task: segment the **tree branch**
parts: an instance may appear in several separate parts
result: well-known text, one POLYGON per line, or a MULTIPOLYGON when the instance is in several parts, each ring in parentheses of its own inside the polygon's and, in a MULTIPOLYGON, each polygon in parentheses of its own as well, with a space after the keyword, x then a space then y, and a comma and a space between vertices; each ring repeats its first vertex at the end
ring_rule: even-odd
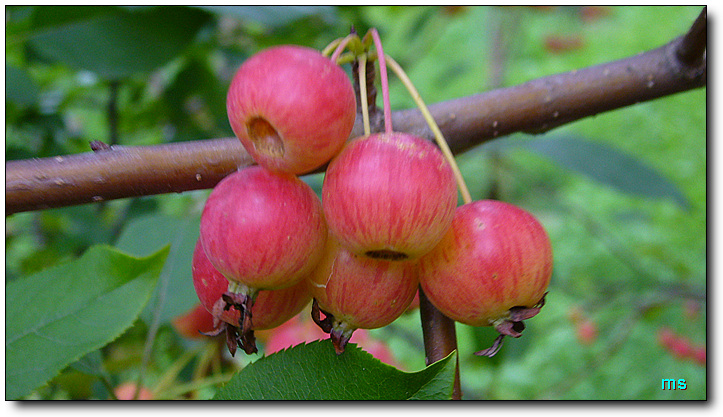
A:
MULTIPOLYGON (((630 105, 705 86, 707 77, 705 52, 706 32, 705 8, 688 33, 659 48, 629 58, 538 79, 517 86, 500 89, 431 105, 430 110, 448 141, 453 153, 458 154, 489 140, 517 132, 540 133, 573 121, 630 105)), ((211 188, 226 175, 253 162, 237 140, 229 138, 140 147, 115 147, 94 153, 6 162, 6 214, 129 197, 211 188)), ((416 109, 396 112, 392 115, 394 130, 411 133, 432 140, 433 136, 420 112, 416 109)), ((361 121, 357 122, 351 137, 362 135, 361 121)))
MULTIPOLYGON (((444 358, 457 349, 455 321, 442 314, 428 299, 420 286, 419 291, 420 313, 425 351, 425 361, 427 366, 444 358)), ((461 389, 459 369, 459 352, 456 359, 455 374, 452 399, 461 400, 462 394, 461 389)))
POLYGON ((700 14, 688 32, 679 43, 676 51, 676 55, 680 62, 692 68, 696 68, 705 67, 705 55, 707 40, 707 7, 704 7, 700 14))

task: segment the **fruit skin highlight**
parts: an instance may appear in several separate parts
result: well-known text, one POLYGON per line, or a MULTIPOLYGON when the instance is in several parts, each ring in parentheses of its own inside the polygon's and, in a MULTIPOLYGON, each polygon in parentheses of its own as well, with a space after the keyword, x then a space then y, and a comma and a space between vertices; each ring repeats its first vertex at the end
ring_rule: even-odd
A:
POLYGON ((310 272, 321 257, 327 232, 319 199, 311 188, 297 177, 285 174, 274 174, 259 166, 252 166, 227 176, 215 187, 209 196, 201 216, 200 239, 205 252, 214 267, 229 280, 253 290, 278 289, 289 287, 299 282, 310 272))
POLYGON ((391 261, 374 259, 356 255, 342 247, 331 235, 327 240, 325 253, 309 280, 309 289, 315 301, 312 308, 312 317, 323 330, 331 335, 337 354, 341 353, 352 334, 357 328, 370 329, 382 327, 392 322, 406 311, 418 290, 418 271, 416 261, 391 261), (322 321, 318 312, 323 312, 327 317, 322 321))
POLYGON ((432 249, 444 235, 451 224, 457 200, 456 185, 451 167, 437 147, 428 141, 405 133, 381 133, 354 139, 331 161, 327 170, 322 189, 323 206, 329 229, 344 247, 359 255, 375 258, 397 260, 418 258, 432 249))
POLYGON ((227 96, 227 111, 231 127, 246 149, 257 163, 272 171, 299 174, 306 173, 328 162, 341 149, 351 133, 356 117, 356 99, 351 81, 343 69, 314 49, 292 45, 282 45, 261 51, 244 62, 237 71, 231 83, 227 96))
POLYGON ((484 356, 493 356, 501 346, 503 336, 520 337, 524 326, 523 320, 534 317, 542 307, 552 272, 553 261, 551 243, 545 230, 533 215, 514 205, 494 200, 482 200, 469 203, 457 208, 450 229, 441 241, 431 252, 420 259, 420 284, 427 297, 438 310, 451 319, 473 326, 494 326, 500 335, 491 348, 475 353, 484 356))

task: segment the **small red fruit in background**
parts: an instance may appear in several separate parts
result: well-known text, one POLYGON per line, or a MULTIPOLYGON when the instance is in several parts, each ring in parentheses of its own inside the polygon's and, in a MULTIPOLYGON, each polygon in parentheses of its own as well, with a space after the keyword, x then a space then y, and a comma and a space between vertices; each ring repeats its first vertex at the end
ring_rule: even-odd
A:
POLYGON ((428 141, 405 133, 380 133, 352 140, 330 163, 323 183, 322 196, 323 206, 329 229, 342 245, 356 254, 373 258, 397 260, 418 258, 432 249, 439 241, 450 226, 457 201, 456 185, 451 167, 437 147, 428 141))
POLYGON ((587 318, 583 310, 580 306, 573 306, 568 310, 567 315, 569 319, 575 327, 576 335, 579 342, 584 345, 591 345, 597 340, 598 330, 596 323, 592 319, 587 318))
POLYGON ((137 384, 131 382, 127 382, 117 386, 114 390, 114 394, 118 400, 153 400, 153 395, 151 391, 145 387, 141 387, 136 397, 137 384))
POLYGON ((706 358, 707 354, 707 350, 705 346, 698 346, 693 348, 693 350, 691 354, 692 359, 699 365, 704 366, 706 366, 707 362, 706 358))
POLYGON ((693 350, 691 345, 689 341, 684 338, 679 337, 672 341, 671 345, 668 349, 671 354, 679 359, 683 359, 688 357, 692 354, 693 350))
POLYGON ((658 330, 658 341, 660 345, 664 348, 669 350, 675 342, 677 338, 675 334, 669 327, 664 327, 658 330))
POLYGON ((584 47, 585 45, 583 38, 579 35, 570 35, 550 34, 545 37, 544 42, 546 50, 552 53, 560 54, 580 49, 584 47))
POLYGON ((202 334, 212 332, 215 328, 214 319, 210 312, 201 304, 198 303, 185 313, 173 319, 171 323, 175 330, 182 336, 189 339, 200 339, 206 337, 202 334))
POLYGON ((230 282, 212 266, 198 240, 193 255, 193 284, 201 303, 213 319, 212 328, 205 334, 210 335, 217 335, 225 331, 229 350, 234 355, 238 345, 247 353, 255 353, 256 349, 253 331, 277 327, 301 311, 311 300, 306 280, 302 280, 293 286, 277 290, 260 290, 251 308, 250 314, 243 316, 237 305, 227 303, 225 297, 230 282), (250 328, 243 329, 245 316, 249 319, 250 328))
POLYGON ((402 314, 410 304, 418 288, 418 273, 416 263, 409 261, 390 261, 375 259, 357 255, 343 248, 333 237, 329 235, 324 256, 310 277, 309 289, 314 299, 312 306, 312 316, 317 324, 326 332, 330 334, 336 350, 340 355, 355 329, 372 329, 382 327, 392 322, 402 314), (324 313, 326 318, 322 320, 320 313, 324 313))
POLYGON ((499 348, 504 335, 519 337, 524 327, 523 321, 536 315, 544 303, 544 297, 551 277, 553 260, 550 240, 542 225, 528 212, 511 204, 492 200, 480 200, 461 206, 456 209, 451 227, 439 244, 428 254, 420 259, 420 283, 429 300, 445 315, 459 322, 474 326, 494 326, 501 334, 490 349, 476 353, 488 356, 494 355, 499 348))
MULTIPOLYGON (((306 343, 318 340, 327 337, 326 333, 322 330, 311 320, 307 317, 302 317, 299 314, 280 326, 270 330, 265 330, 257 333, 257 338, 263 341, 265 346, 264 350, 266 355, 306 342, 306 343)), ((353 334, 350 340, 351 343, 355 343, 361 348, 371 354, 376 358, 385 363, 397 367, 400 365, 395 359, 393 354, 387 345, 380 340, 373 337, 367 329, 357 329, 353 334)))
POLYGON ((663 326, 658 331, 658 341, 660 345, 674 357, 681 360, 688 359, 692 360, 701 366, 705 366, 707 362, 706 360, 707 352, 706 347, 693 344, 687 337, 676 334, 671 328, 663 326))
POLYGON ((588 319, 584 319, 576 325, 576 330, 577 338, 580 343, 584 345, 590 345, 594 343, 597 339, 598 333, 597 325, 593 321, 588 319))
POLYGON ((306 173, 326 163, 340 150, 351 133, 356 117, 356 100, 351 82, 343 69, 314 49, 291 45, 284 45, 266 49, 256 54, 244 62, 237 71, 230 85, 227 97, 227 113, 233 131, 256 162, 270 170, 295 174, 306 173))

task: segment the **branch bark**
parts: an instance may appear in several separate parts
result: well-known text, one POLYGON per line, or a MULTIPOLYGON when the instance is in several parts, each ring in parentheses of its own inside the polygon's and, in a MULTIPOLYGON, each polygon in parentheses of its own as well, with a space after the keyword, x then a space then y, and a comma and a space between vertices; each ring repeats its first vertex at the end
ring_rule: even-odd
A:
MULTIPOLYGON (((517 132, 542 133, 564 124, 601 113, 704 86, 707 80, 706 61, 706 8, 688 33, 659 48, 629 58, 538 79, 517 86, 500 89, 431 105, 430 110, 448 141, 453 152, 458 154, 489 140, 517 132)), ((6 214, 131 197, 211 188, 226 175, 253 162, 237 139, 227 138, 141 147, 119 147, 83 154, 6 162, 6 214)), ((433 140, 433 135, 417 109, 395 112, 392 116, 394 129, 433 140)), ((351 138, 362 134, 361 123, 356 123, 351 138)))
MULTIPOLYGON (((419 291, 420 313, 425 351, 425 361, 427 366, 444 358, 452 352, 457 350, 457 345, 455 321, 442 314, 428 299, 420 286, 419 291)), ((456 358, 455 375, 452 395, 452 399, 461 401, 462 397, 459 368, 459 353, 456 358)))

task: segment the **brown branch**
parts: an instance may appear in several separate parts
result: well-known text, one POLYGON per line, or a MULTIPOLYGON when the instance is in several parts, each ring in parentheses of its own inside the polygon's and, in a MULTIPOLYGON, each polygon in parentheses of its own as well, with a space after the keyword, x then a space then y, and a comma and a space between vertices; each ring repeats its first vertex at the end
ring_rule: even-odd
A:
MULTIPOLYGON (((427 366, 444 358, 457 349, 455 321, 445 316, 432 305, 420 286, 419 291, 420 315, 422 326, 425 351, 425 361, 427 366)), ((459 354, 457 354, 454 384, 452 399, 461 400, 462 395, 460 382, 459 369, 459 354)))
POLYGON ((676 51, 676 55, 680 62, 692 68, 699 68, 704 67, 705 61, 705 53, 707 45, 707 7, 704 7, 700 14, 688 32, 679 43, 676 51))
POLYGON ((110 200, 128 197, 177 192, 199 189, 211 188, 237 167, 251 164, 252 160, 243 149, 237 138, 188 142, 173 144, 142 147, 130 147, 114 146, 88 153, 50 158, 6 162, 6 214, 23 211, 110 200))
MULTIPOLYGON (((706 66, 704 42, 705 21, 699 18, 688 33, 659 48, 629 58, 539 79, 515 86, 431 105, 430 110, 456 154, 495 138, 517 132, 540 133, 579 119, 706 85, 706 66), (699 59, 690 59, 694 55, 704 55, 699 59)), ((211 188, 226 175, 239 167, 251 164, 252 160, 235 139, 216 139, 143 147, 115 147, 105 152, 6 162, 6 214, 121 198, 211 188)), ((434 139, 419 110, 406 110, 393 113, 394 129, 434 139)), ((361 135, 362 130, 359 122, 351 136, 361 135)))

